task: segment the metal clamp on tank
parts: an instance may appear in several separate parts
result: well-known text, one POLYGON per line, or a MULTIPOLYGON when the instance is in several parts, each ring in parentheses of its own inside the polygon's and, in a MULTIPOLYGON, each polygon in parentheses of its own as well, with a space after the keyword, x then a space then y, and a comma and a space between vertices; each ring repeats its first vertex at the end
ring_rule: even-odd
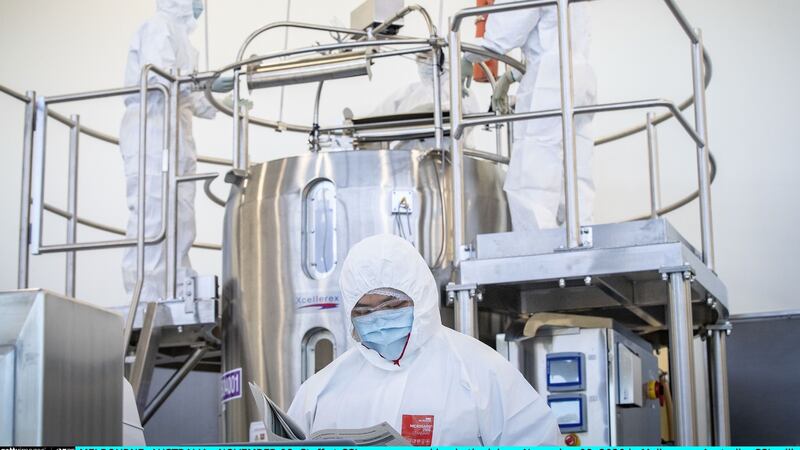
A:
POLYGON ((345 52, 293 59, 276 63, 259 65, 255 63, 247 66, 247 85, 250 90, 273 87, 316 82, 362 76, 366 75, 371 79, 371 70, 373 49, 345 52))

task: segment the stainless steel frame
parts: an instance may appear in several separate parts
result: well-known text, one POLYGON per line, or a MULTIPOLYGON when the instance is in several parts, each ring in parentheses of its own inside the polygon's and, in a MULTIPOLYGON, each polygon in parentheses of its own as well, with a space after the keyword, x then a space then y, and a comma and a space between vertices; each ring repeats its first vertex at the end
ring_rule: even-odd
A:
MULTIPOLYGON (((466 300, 474 285, 497 283, 529 283, 550 278, 558 279, 562 288, 570 277, 581 279, 599 275, 623 275, 639 272, 647 258, 656 258, 656 270, 661 271, 670 285, 669 312, 670 348, 677 434, 677 443, 681 445, 696 445, 692 344, 693 324, 689 283, 693 277, 691 272, 683 269, 695 255, 691 252, 681 251, 681 255, 672 267, 660 258, 668 254, 668 247, 640 246, 605 249, 592 249, 593 243, 582 239, 583 229, 578 219, 577 180, 575 165, 574 116, 578 114, 660 107, 667 107, 697 145, 698 173, 702 243, 701 261, 710 271, 698 269, 697 264, 690 264, 696 273, 704 272, 702 286, 721 285, 714 274, 713 235, 710 200, 710 159, 707 138, 705 95, 706 76, 701 33, 692 27, 673 0, 664 1, 691 41, 695 113, 695 126, 691 126, 674 103, 663 100, 637 101, 575 108, 573 101, 569 5, 578 0, 527 0, 505 4, 465 9, 453 15, 450 24, 451 123, 453 172, 454 248, 469 248, 462 232, 463 218, 458 212, 464 209, 459 167, 463 152, 461 140, 464 127, 551 117, 562 117, 565 206, 565 234, 562 244, 545 254, 488 259, 475 258, 469 251, 458 253, 455 263, 461 267, 454 297, 460 301, 466 300), (464 18, 481 14, 555 6, 558 16, 561 86, 561 109, 512 114, 468 120, 462 117, 460 98, 460 24, 464 18)), ((717 363, 711 365, 712 379, 718 382, 714 423, 722 424, 716 430, 715 445, 725 445, 727 439, 724 396, 725 388, 724 366, 718 362, 724 359, 724 343, 715 342, 712 346, 717 363)), ((649 133, 651 188, 651 216, 658 217, 658 176, 654 116, 648 115, 645 126, 649 133)), ((709 296, 724 303, 724 289, 708 290, 709 296)), ((468 321, 462 321, 461 331, 476 335, 468 321)), ((720 317, 724 320, 728 311, 724 308, 720 317)))

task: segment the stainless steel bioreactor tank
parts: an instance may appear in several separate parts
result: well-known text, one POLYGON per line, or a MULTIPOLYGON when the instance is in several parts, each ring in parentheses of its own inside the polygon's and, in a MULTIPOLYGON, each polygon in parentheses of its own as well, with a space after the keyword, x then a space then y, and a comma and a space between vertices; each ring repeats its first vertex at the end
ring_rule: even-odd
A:
MULTIPOLYGON (((227 203, 223 244, 223 369, 230 381, 223 389, 226 442, 246 442, 250 423, 259 420, 256 405, 242 389, 250 381, 258 383, 277 404, 287 409, 301 382, 347 348, 348 327, 342 310, 338 284, 340 267, 350 247, 365 237, 380 233, 393 233, 406 238, 418 248, 442 285, 449 280, 453 249, 445 247, 452 221, 444 216, 442 206, 450 195, 450 184, 441 172, 440 153, 432 151, 365 150, 346 152, 314 153, 251 166, 244 177, 228 175, 233 187, 227 203)), ((479 233, 497 232, 509 229, 508 207, 502 189, 505 173, 498 163, 467 157, 464 165, 467 231, 470 238, 479 233)))

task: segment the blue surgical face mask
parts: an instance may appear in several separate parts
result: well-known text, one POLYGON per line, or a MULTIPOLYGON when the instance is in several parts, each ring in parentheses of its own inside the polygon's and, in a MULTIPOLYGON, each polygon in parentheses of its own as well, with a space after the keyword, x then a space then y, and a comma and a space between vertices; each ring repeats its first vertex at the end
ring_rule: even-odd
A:
POLYGON ((395 361, 401 357, 406 344, 407 338, 411 331, 413 322, 413 306, 395 309, 378 311, 351 319, 363 345, 378 352, 385 360, 395 361))
POLYGON ((192 7, 193 11, 193 15, 195 19, 198 19, 203 12, 204 10, 203 0, 193 0, 192 7))

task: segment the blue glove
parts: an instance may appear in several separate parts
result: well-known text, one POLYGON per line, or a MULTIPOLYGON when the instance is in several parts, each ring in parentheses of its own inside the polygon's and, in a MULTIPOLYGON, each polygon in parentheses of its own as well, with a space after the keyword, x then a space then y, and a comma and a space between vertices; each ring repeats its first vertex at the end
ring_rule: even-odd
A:
POLYGON ((230 92, 233 88, 233 76, 228 76, 226 77, 219 77, 214 80, 212 84, 211 91, 219 93, 230 92))

